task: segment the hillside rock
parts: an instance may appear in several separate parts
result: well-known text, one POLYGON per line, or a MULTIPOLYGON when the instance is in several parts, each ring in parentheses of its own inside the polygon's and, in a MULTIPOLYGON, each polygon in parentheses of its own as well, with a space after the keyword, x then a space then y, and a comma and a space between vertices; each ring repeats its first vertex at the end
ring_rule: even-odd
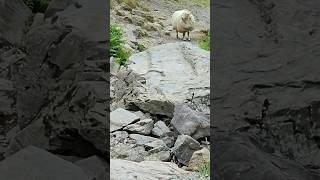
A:
POLYGON ((136 133, 145 135, 149 135, 151 132, 153 128, 154 124, 153 125, 153 120, 151 119, 143 119, 145 120, 141 120, 134 124, 129 125, 124 128, 124 130, 131 131, 129 132, 136 133))
MULTIPOLYGON (((129 59, 129 68, 139 75, 146 79, 145 83, 147 87, 156 87, 158 91, 164 95, 170 102, 179 103, 187 103, 192 101, 194 106, 200 111, 207 113, 209 113, 210 75, 210 58, 208 52, 188 43, 181 42, 179 43, 169 43, 153 47, 143 52, 132 55, 129 59)), ((173 109, 168 109, 169 112, 173 113, 173 109)))
POLYGON ((50 153, 46 151, 32 146, 29 146, 24 149, 20 151, 12 156, 0 162, 0 171, 1 177, 5 177, 5 179, 16 180, 32 180, 36 179, 49 180, 63 180, 72 179, 85 180, 89 180, 89 178, 84 172, 81 168, 50 153))
POLYGON ((109 175, 107 171, 107 168, 108 164, 103 160, 96 156, 93 156, 91 157, 77 161, 74 164, 82 168, 85 173, 92 179, 99 180, 106 180, 109 175))
POLYGON ((120 108, 118 108, 110 113, 110 132, 113 132, 122 128, 126 126, 139 120, 140 118, 136 115, 135 114, 128 111, 124 109, 120 108))
MULTIPOLYGON (((245 145, 242 150, 237 150, 237 156, 258 156, 250 160, 250 164, 246 161, 237 162, 237 167, 230 167, 229 176, 220 177, 216 179, 234 179, 230 176, 235 174, 234 170, 241 166, 249 168, 253 164, 257 165, 256 170, 250 171, 255 175, 255 179, 265 179, 262 173, 269 174, 269 179, 281 179, 284 175, 278 170, 287 167, 289 177, 301 172, 300 178, 297 174, 297 179, 313 179, 309 177, 302 177, 305 171, 313 171, 320 174, 319 147, 319 104, 320 100, 319 91, 319 36, 318 30, 319 18, 319 8, 320 2, 316 0, 304 1, 295 1, 285 0, 280 2, 269 0, 261 1, 255 0, 242 2, 218 0, 213 5, 215 15, 215 36, 214 41, 217 45, 214 62, 215 74, 214 72, 215 86, 213 104, 215 110, 214 119, 211 124, 215 132, 223 132, 227 135, 237 132, 247 134, 256 138, 256 144, 260 144, 267 152, 263 156, 254 144, 250 151, 245 145), (265 156, 277 154, 279 168, 270 165, 265 156), (296 166, 303 165, 300 169, 295 172, 294 165, 290 166, 284 165, 280 159, 286 159, 296 166)), ((218 158, 219 162, 213 163, 224 165, 235 152, 222 150, 213 154, 218 158)), ((249 179, 254 176, 242 175, 238 179, 249 179)), ((218 138, 211 141, 216 143, 218 138)), ((219 149, 218 144, 213 145, 219 149)), ((245 144, 250 142, 244 140, 245 144)))
POLYGON ((171 132, 170 130, 163 121, 159 121, 154 124, 154 128, 152 130, 152 134, 159 137, 162 137, 167 134, 171 132))
POLYGON ((10 43, 15 44, 20 44, 25 32, 28 29, 27 24, 29 23, 31 16, 32 13, 30 9, 24 4, 23 0, 1 0, 0 3, 0 37, 5 39, 9 41, 10 43))
POLYGON ((188 165, 188 163, 194 152, 201 149, 200 144, 200 143, 195 140, 191 137, 186 135, 179 135, 176 141, 172 150, 174 154, 177 158, 179 162, 185 165, 188 165))
POLYGON ((116 159, 111 159, 110 162, 112 164, 110 167, 110 179, 113 180, 127 180, 142 179, 155 180, 162 179, 166 180, 173 179, 185 179, 187 175, 188 177, 188 172, 183 170, 179 168, 175 164, 167 162, 151 161, 146 161, 138 163, 124 160, 116 159))

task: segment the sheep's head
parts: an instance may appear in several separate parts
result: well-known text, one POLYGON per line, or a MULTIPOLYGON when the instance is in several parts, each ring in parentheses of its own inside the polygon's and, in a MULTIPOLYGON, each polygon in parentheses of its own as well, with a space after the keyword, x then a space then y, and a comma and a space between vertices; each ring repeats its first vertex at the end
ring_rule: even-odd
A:
POLYGON ((192 28, 195 21, 194 22, 194 17, 192 13, 190 13, 192 12, 188 10, 184 12, 181 17, 183 22, 188 26, 186 27, 192 28))

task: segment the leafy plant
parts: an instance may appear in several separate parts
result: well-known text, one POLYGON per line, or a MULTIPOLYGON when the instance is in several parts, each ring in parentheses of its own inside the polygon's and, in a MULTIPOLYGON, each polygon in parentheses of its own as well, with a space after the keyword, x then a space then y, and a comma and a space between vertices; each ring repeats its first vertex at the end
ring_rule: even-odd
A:
POLYGON ((31 9, 33 13, 44 13, 46 10, 51 0, 24 0, 24 3, 31 9))
POLYGON ((198 175, 202 178, 210 177, 210 163, 208 163, 203 165, 199 168, 198 172, 198 175))
POLYGON ((203 49, 209 51, 210 51, 210 35, 208 35, 206 36, 199 41, 199 46, 203 49))
POLYGON ((123 35, 123 31, 121 27, 115 25, 111 25, 110 34, 110 55, 113 56, 120 65, 124 65, 126 62, 129 56, 128 52, 125 50, 124 45, 123 35))

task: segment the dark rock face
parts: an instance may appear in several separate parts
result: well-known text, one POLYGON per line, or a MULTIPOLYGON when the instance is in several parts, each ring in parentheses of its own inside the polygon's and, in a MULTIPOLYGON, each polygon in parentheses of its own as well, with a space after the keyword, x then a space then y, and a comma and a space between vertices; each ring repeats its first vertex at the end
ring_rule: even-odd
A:
POLYGON ((215 83, 213 104, 214 110, 213 120, 211 124, 215 132, 226 136, 237 131, 239 136, 248 136, 256 143, 250 143, 248 139, 241 140, 243 144, 239 146, 240 140, 233 140, 218 135, 213 138, 215 150, 213 161, 216 179, 234 179, 231 175, 236 173, 240 166, 247 170, 239 173, 238 179, 249 179, 253 177, 257 179, 289 179, 293 177, 297 179, 320 179, 320 148, 319 140, 320 124, 318 120, 319 114, 319 46, 320 35, 317 30, 320 21, 319 14, 320 2, 315 0, 305 1, 276 1, 270 0, 230 1, 220 0, 214 2, 212 8, 215 14, 215 37, 216 49, 213 74, 215 83), (228 158, 240 157, 248 155, 249 161, 234 161, 228 158), (272 156, 278 163, 272 165, 268 159, 272 156), (227 146, 233 146, 240 151, 226 150, 227 146), (287 167, 288 174, 284 175, 282 167, 287 167), (252 172, 255 176, 248 176, 252 172), (224 171, 219 170, 229 167, 224 171), (299 176, 295 174, 299 172, 299 176))
POLYGON ((97 0, 89 2, 85 1, 69 2, 52 1, 42 22, 32 26, 32 18, 30 24, 21 23, 32 12, 19 0, 14 1, 4 1, 0 3, 0 104, 0 134, 5 136, 9 130, 17 125, 19 129, 16 135, 10 135, 10 140, 7 145, 6 156, 9 156, 29 145, 33 145, 61 155, 83 157, 88 157, 94 155, 105 156, 107 152, 107 146, 109 114, 109 82, 106 52, 106 42, 107 12, 106 5, 97 0), (12 33, 16 31, 18 39, 13 39, 12 33), (14 31, 8 31, 17 26, 20 26, 14 31), (6 27, 1 25, 7 23, 6 27))

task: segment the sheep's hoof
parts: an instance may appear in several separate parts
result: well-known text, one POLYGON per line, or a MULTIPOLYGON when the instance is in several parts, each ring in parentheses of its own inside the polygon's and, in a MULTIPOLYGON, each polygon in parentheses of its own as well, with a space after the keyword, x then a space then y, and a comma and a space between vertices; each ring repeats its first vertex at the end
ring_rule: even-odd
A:
POLYGON ((184 39, 183 37, 183 41, 186 41, 185 37, 184 39))
POLYGON ((189 39, 188 37, 188 41, 191 41, 190 37, 189 39))

